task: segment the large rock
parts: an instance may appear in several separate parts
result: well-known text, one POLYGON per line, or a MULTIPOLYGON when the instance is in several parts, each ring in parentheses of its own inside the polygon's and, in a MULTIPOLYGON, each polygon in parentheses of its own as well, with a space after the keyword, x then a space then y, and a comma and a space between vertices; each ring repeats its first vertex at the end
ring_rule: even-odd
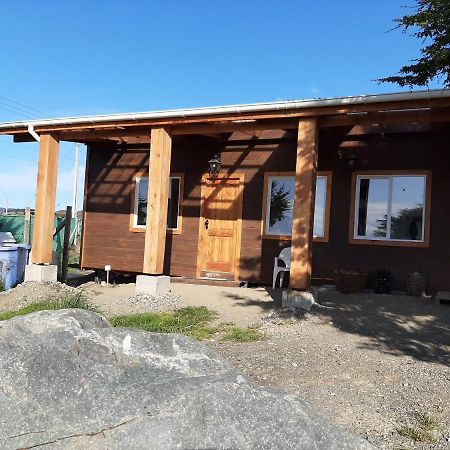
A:
POLYGON ((126 329, 113 329, 101 315, 81 310, 64 310, 39 312, 0 323, 0 449, 30 448, 113 449, 280 448, 323 449, 370 448, 369 444, 330 423, 297 397, 255 385, 214 352, 184 336, 158 334, 126 329))

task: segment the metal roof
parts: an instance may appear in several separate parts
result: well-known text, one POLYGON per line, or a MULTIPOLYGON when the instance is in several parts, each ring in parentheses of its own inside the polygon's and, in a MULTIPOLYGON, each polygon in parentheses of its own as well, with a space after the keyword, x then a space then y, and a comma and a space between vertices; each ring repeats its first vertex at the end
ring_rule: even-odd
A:
POLYGON ((421 100, 425 101, 435 99, 450 97, 450 89, 415 91, 398 93, 366 95, 304 100, 293 100, 212 107, 179 109, 118 114, 94 115, 36 120, 24 120, 0 123, 0 129, 18 129, 27 128, 29 124, 34 127, 59 126, 78 124, 85 124, 92 125, 99 123, 126 121, 134 121, 160 119, 174 119, 220 115, 266 112, 288 111, 310 108, 332 107, 371 104, 387 102, 421 100))

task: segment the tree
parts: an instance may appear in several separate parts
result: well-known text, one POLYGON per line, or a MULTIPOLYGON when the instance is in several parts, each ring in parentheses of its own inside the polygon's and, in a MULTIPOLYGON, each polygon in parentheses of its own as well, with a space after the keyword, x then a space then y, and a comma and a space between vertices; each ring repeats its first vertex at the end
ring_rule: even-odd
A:
POLYGON ((425 86, 434 79, 441 79, 445 87, 450 87, 450 0, 416 0, 415 13, 410 15, 406 15, 396 20, 397 24, 397 28, 402 28, 405 33, 412 28, 415 30, 411 35, 422 40, 424 45, 420 50, 421 57, 412 61, 413 64, 403 66, 400 70, 398 75, 379 79, 378 82, 387 82, 399 84, 401 86, 425 86))
MULTIPOLYGON (((402 208, 396 215, 392 215, 391 220, 391 234, 390 238, 395 239, 419 240, 422 239, 423 204, 417 204, 417 206, 413 208, 402 208)), ((383 219, 377 219, 378 224, 374 234, 377 237, 386 237, 387 229, 387 215, 385 215, 383 219)))
POLYGON ((284 185, 279 185, 279 182, 274 180, 272 183, 271 193, 270 208, 270 215, 269 220, 270 226, 274 226, 276 222, 282 221, 286 217, 286 213, 291 207, 290 192, 285 189, 284 185))

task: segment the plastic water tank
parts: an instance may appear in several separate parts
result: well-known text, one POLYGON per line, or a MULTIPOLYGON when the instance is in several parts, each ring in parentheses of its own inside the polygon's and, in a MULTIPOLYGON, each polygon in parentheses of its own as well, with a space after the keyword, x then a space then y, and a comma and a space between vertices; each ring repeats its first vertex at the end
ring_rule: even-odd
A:
POLYGON ((16 283, 19 283, 23 281, 25 270, 25 266, 28 264, 29 256, 31 249, 31 244, 12 244, 11 247, 17 248, 18 252, 17 264, 17 268, 16 283))
POLYGON ((6 290, 13 288, 17 283, 17 270, 18 256, 19 252, 17 247, 8 246, 10 247, 0 247, 0 280, 3 287, 6 290))

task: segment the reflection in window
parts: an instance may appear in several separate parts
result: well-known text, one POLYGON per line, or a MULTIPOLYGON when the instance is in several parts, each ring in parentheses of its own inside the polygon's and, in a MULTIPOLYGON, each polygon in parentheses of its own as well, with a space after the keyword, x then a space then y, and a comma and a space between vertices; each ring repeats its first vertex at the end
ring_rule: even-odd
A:
POLYGON ((134 212, 137 216, 137 226, 145 226, 146 222, 147 210, 148 183, 148 178, 137 178, 136 181, 137 206, 137 211, 134 212))
MULTIPOLYGON (((292 231, 295 179, 293 176, 276 176, 268 178, 267 209, 266 217, 265 234, 272 235, 291 236, 292 231)), ((327 190, 327 176, 318 176, 316 183, 316 193, 314 219, 314 227, 313 231, 314 237, 325 237, 327 190)))
POLYGON ((357 201, 355 222, 355 237, 359 238, 379 240, 423 241, 424 233, 424 214, 426 183, 426 176, 359 176, 357 184, 357 201))
MULTIPOLYGON (((181 180, 181 177, 171 177, 170 179, 168 203, 167 224, 167 229, 178 229, 181 180)), ((148 179, 146 176, 141 178, 136 178, 135 219, 135 225, 138 227, 145 227, 146 223, 147 211, 148 185, 148 179)))
POLYGON ((168 212, 167 221, 167 229, 178 229, 179 208, 180 188, 180 181, 181 181, 179 177, 171 177, 170 181, 169 196, 168 212))
POLYGON ((268 234, 279 235, 290 235, 292 230, 293 205, 294 201, 294 186, 295 182, 294 177, 270 177, 269 180, 268 204, 266 222, 266 231, 268 234))
POLYGON ((377 178, 371 179, 362 179, 360 182, 360 192, 358 232, 358 236, 363 236, 369 238, 380 237, 386 237, 386 220, 388 207, 389 183, 389 179, 377 178))
POLYGON ((325 221, 327 193, 327 176, 318 176, 316 182, 316 195, 315 199, 314 222, 313 233, 314 237, 325 237, 325 221))

